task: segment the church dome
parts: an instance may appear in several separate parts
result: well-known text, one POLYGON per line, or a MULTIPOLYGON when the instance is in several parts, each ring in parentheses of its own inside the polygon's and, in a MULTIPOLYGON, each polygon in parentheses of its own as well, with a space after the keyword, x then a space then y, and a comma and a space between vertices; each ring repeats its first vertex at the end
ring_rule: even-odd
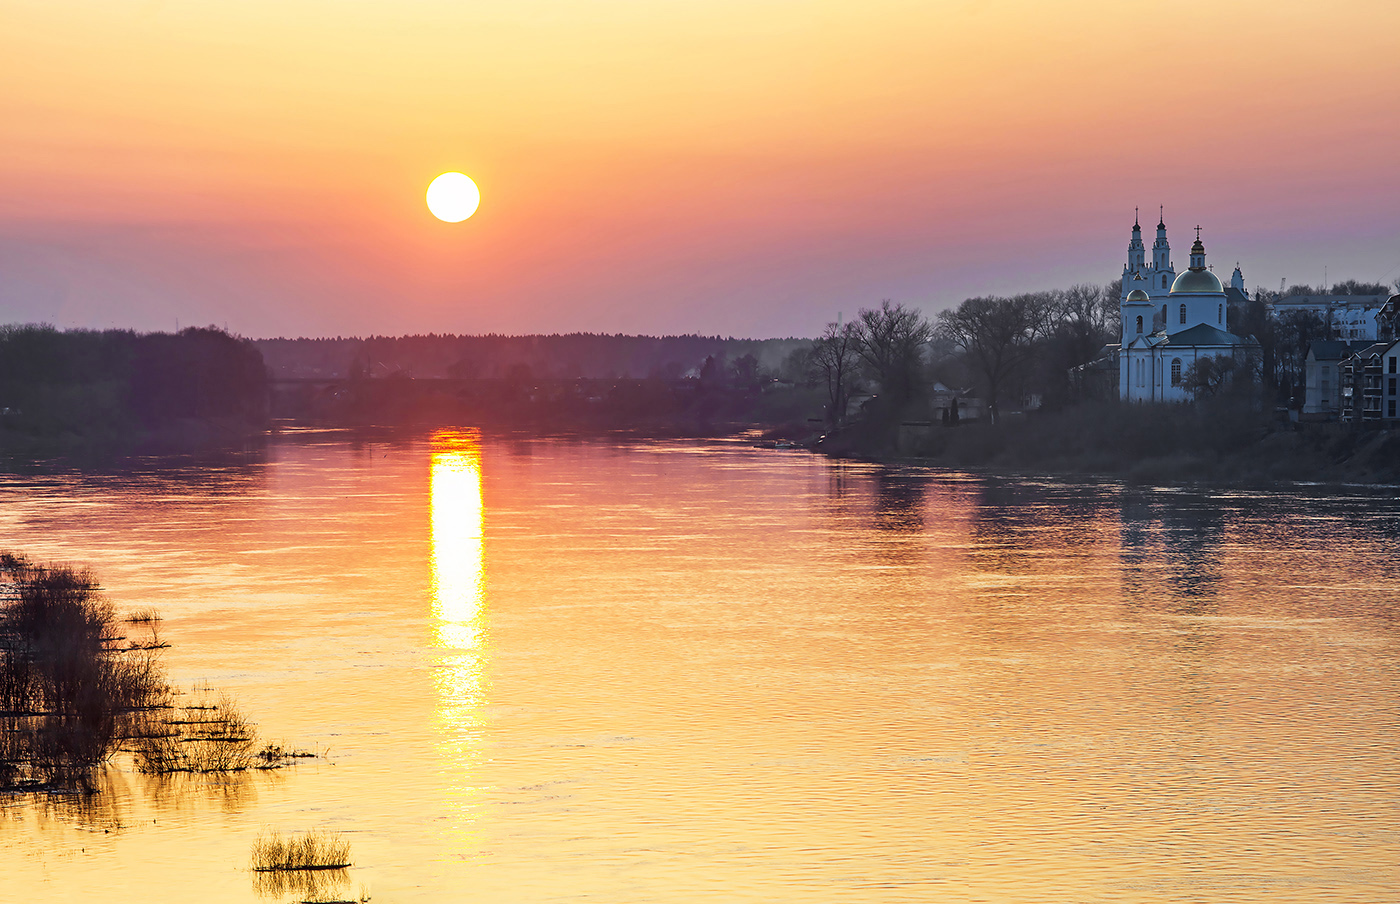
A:
POLYGON ((1186 293, 1199 294, 1222 294, 1224 290, 1221 281, 1208 269, 1191 269, 1183 272, 1176 277, 1170 289, 1170 294, 1186 293))
POLYGON ((1141 289, 1134 289, 1128 295, 1126 299, 1126 303, 1151 303, 1150 297, 1146 292, 1141 289))

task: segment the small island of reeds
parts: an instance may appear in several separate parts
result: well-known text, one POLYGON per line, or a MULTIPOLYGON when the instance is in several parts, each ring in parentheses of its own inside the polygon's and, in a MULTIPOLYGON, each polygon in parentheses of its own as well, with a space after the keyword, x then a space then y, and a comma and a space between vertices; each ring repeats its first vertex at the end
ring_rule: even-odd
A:
POLYGON ((92 571, 69 566, 37 564, 14 553, 0 553, 0 791, 96 791, 95 771, 120 752, 128 752, 137 771, 154 774, 235 772, 256 768, 272 768, 308 753, 273 744, 258 745, 255 730, 228 697, 203 686, 185 694, 171 686, 158 655, 168 645, 159 638, 160 617, 153 609, 140 609, 123 619, 103 596, 92 571))

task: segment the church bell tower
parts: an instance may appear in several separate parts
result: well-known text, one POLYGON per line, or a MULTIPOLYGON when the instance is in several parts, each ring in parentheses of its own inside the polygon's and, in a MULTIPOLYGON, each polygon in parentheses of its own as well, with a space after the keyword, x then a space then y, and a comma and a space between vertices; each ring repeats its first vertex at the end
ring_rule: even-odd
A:
POLYGON ((1164 218, 1159 212, 1159 221, 1156 236, 1153 247, 1153 269, 1159 273, 1168 272, 1172 269, 1170 259, 1170 248, 1164 223, 1164 218))

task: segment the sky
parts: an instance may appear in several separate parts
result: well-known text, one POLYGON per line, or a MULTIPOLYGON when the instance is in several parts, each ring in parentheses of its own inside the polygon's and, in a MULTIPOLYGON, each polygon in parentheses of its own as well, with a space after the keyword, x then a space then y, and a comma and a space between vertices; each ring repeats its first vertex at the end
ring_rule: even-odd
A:
POLYGON ((1135 207, 1141 206, 1149 245, 1161 204, 1179 268, 1198 223, 1211 261, 1224 276, 1238 261, 1250 286, 1400 278, 1400 6, 1392 0, 1226 0, 1128 4, 1118 0, 378 0, 0 0, 0 321, 149 330, 212 324, 252 337, 429 333, 693 333, 759 337, 816 335, 825 323, 891 298, 933 314, 967 297, 1107 282, 1120 276, 1135 207), (458 225, 436 221, 423 203, 427 184, 442 171, 467 172, 482 188, 479 212, 458 225))

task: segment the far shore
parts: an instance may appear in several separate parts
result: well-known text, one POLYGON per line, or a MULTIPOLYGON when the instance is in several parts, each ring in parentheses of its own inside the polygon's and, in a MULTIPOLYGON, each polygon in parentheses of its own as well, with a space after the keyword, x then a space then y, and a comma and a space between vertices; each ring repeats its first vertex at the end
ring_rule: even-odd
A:
POLYGON ((1242 401, 1219 399, 1195 405, 1129 405, 1106 401, 1006 417, 997 425, 973 420, 954 427, 917 421, 891 426, 858 419, 834 431, 785 409, 782 418, 698 418, 690 411, 681 416, 550 423, 544 419, 513 423, 437 415, 402 423, 381 424, 281 418, 266 426, 234 421, 189 420, 157 433, 110 438, 70 436, 38 438, 0 434, 3 466, 14 471, 47 466, 105 469, 164 458, 259 454, 268 441, 338 435, 352 441, 397 443, 438 428, 481 429, 486 435, 507 438, 566 438, 614 440, 731 439, 784 448, 805 448, 830 457, 1000 475, 1121 480, 1133 484, 1184 485, 1201 484, 1260 487, 1303 484, 1388 486, 1400 484, 1400 431, 1357 430, 1341 424, 1290 424, 1265 416, 1242 401))
POLYGON ((1198 405, 1131 405, 1105 402, 1006 418, 998 425, 974 422, 952 427, 877 429, 858 423, 811 442, 811 448, 826 455, 1006 474, 1113 478, 1140 484, 1186 485, 1200 483, 1251 486, 1310 483, 1337 485, 1400 485, 1400 434, 1387 430, 1357 430, 1342 424, 1291 424, 1274 421, 1241 401, 1226 399, 1198 405))

